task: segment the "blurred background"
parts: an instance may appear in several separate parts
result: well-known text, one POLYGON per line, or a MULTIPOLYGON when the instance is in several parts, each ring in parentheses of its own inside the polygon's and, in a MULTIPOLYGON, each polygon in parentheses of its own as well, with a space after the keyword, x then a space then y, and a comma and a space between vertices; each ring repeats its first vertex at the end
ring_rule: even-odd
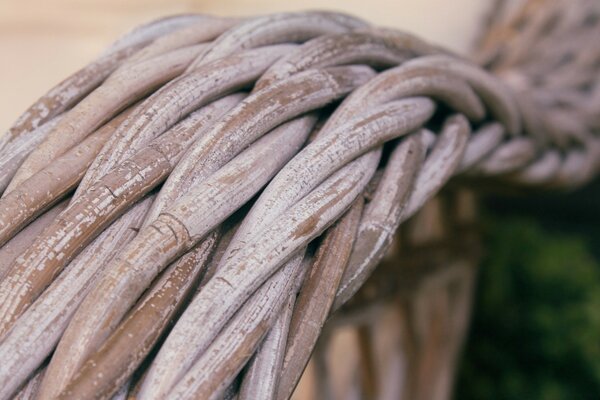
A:
MULTIPOLYGON (((455 399, 538 399, 542 400, 595 399, 600 392, 600 240, 600 186, 597 182, 588 188, 569 194, 491 194, 484 197, 484 216, 481 229, 484 238, 485 254, 480 270, 473 319, 457 382, 455 399)), ((327 1, 305 0, 227 0, 0 0, 0 108, 0 131, 5 131, 25 108, 56 83, 90 60, 112 41, 136 25, 167 14, 195 12, 229 15, 249 15, 279 11, 317 8, 342 10, 360 16, 377 24, 403 29, 464 54, 468 53, 493 0, 331 0, 327 1)))

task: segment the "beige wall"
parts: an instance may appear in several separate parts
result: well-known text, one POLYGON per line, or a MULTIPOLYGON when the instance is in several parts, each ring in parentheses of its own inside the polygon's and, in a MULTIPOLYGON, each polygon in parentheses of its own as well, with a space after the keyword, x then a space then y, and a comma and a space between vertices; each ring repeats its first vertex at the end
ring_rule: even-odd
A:
POLYGON ((478 22, 491 0, 290 0, 286 1, 266 0, 20 0, 0 0, 0 132, 4 132, 22 111, 53 85, 91 59, 116 37, 137 24, 168 14, 192 11, 225 15, 244 15, 289 10, 312 9, 326 9, 343 10, 363 17, 378 24, 400 28, 420 35, 428 39, 460 51, 467 51, 471 39, 479 27, 478 22))

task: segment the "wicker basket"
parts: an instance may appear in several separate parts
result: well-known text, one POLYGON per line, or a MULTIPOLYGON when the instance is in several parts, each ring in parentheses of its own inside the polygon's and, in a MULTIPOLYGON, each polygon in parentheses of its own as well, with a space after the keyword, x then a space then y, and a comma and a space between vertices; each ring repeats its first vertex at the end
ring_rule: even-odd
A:
POLYGON ((0 371, 0 398, 193 398, 286 399, 293 395, 307 365, 311 365, 299 390, 314 398, 449 399, 455 366, 464 339, 480 247, 477 229, 476 192, 486 187, 568 189, 584 185, 600 171, 600 89, 599 4, 595 1, 531 1, 512 14, 498 1, 471 61, 401 31, 374 27, 359 18, 332 12, 287 13, 240 19, 190 15, 168 17, 139 27, 117 41, 100 57, 49 91, 25 112, 0 141, 0 371))

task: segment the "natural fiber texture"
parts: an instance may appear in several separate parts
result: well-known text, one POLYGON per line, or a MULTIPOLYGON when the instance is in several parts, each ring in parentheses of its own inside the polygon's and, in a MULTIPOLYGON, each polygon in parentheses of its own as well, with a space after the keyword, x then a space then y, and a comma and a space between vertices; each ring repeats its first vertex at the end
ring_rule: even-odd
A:
POLYGON ((241 20, 193 15, 170 17, 138 28, 112 45, 104 55, 51 90, 22 115, 0 142, 0 245, 0 398, 10 398, 29 380, 24 390, 43 398, 106 398, 129 391, 141 399, 184 398, 217 398, 238 393, 240 399, 288 398, 296 387, 328 317, 354 296, 386 254, 396 231, 452 180, 464 186, 482 182, 540 188, 575 188, 594 178, 600 169, 600 49, 594 41, 600 36, 600 8, 595 1, 529 1, 515 19, 494 17, 477 53, 480 65, 402 32, 374 27, 355 17, 329 12, 284 13, 241 20))

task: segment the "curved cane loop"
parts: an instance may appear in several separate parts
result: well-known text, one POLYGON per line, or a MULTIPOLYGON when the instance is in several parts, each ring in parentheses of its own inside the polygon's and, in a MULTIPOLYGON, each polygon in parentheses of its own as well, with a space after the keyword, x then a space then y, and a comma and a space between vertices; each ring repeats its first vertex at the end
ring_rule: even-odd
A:
POLYGON ((600 170, 600 50, 600 5, 588 0, 529 1, 515 16, 499 7, 481 36, 475 62, 404 32, 372 26, 358 18, 335 12, 313 11, 235 18, 190 14, 163 18, 135 29, 112 44, 100 57, 58 85, 32 105, 0 140, 0 400, 20 393, 44 399, 110 398, 129 395, 139 399, 194 398, 286 399, 292 395, 315 347, 323 380, 330 375, 318 338, 341 323, 359 326, 357 363, 351 363, 354 387, 376 396, 387 390, 412 398, 445 391, 468 314, 472 271, 464 265, 463 234, 473 222, 475 203, 472 193, 483 182, 540 189, 573 189, 594 179, 600 170), (389 356, 379 354, 376 328, 363 326, 386 318, 403 337, 392 343, 389 356), (398 371, 402 356, 410 363, 404 385, 384 383, 373 371, 398 371), (452 337, 451 350, 437 349, 439 328, 452 337), (413 267, 423 257, 449 263, 446 267, 413 267), (438 383, 424 386, 424 370, 441 375, 438 383), (432 248, 455 230, 461 233, 439 249, 432 248), (387 305, 395 310, 394 318, 384 316, 387 305))
POLYGON ((314 12, 284 13, 255 18, 236 26, 217 38, 205 52, 193 62, 189 68, 194 69, 202 64, 234 53, 241 50, 277 44, 302 42, 324 34, 346 32, 350 30, 367 26, 366 22, 351 16, 339 13, 314 11, 314 12))

